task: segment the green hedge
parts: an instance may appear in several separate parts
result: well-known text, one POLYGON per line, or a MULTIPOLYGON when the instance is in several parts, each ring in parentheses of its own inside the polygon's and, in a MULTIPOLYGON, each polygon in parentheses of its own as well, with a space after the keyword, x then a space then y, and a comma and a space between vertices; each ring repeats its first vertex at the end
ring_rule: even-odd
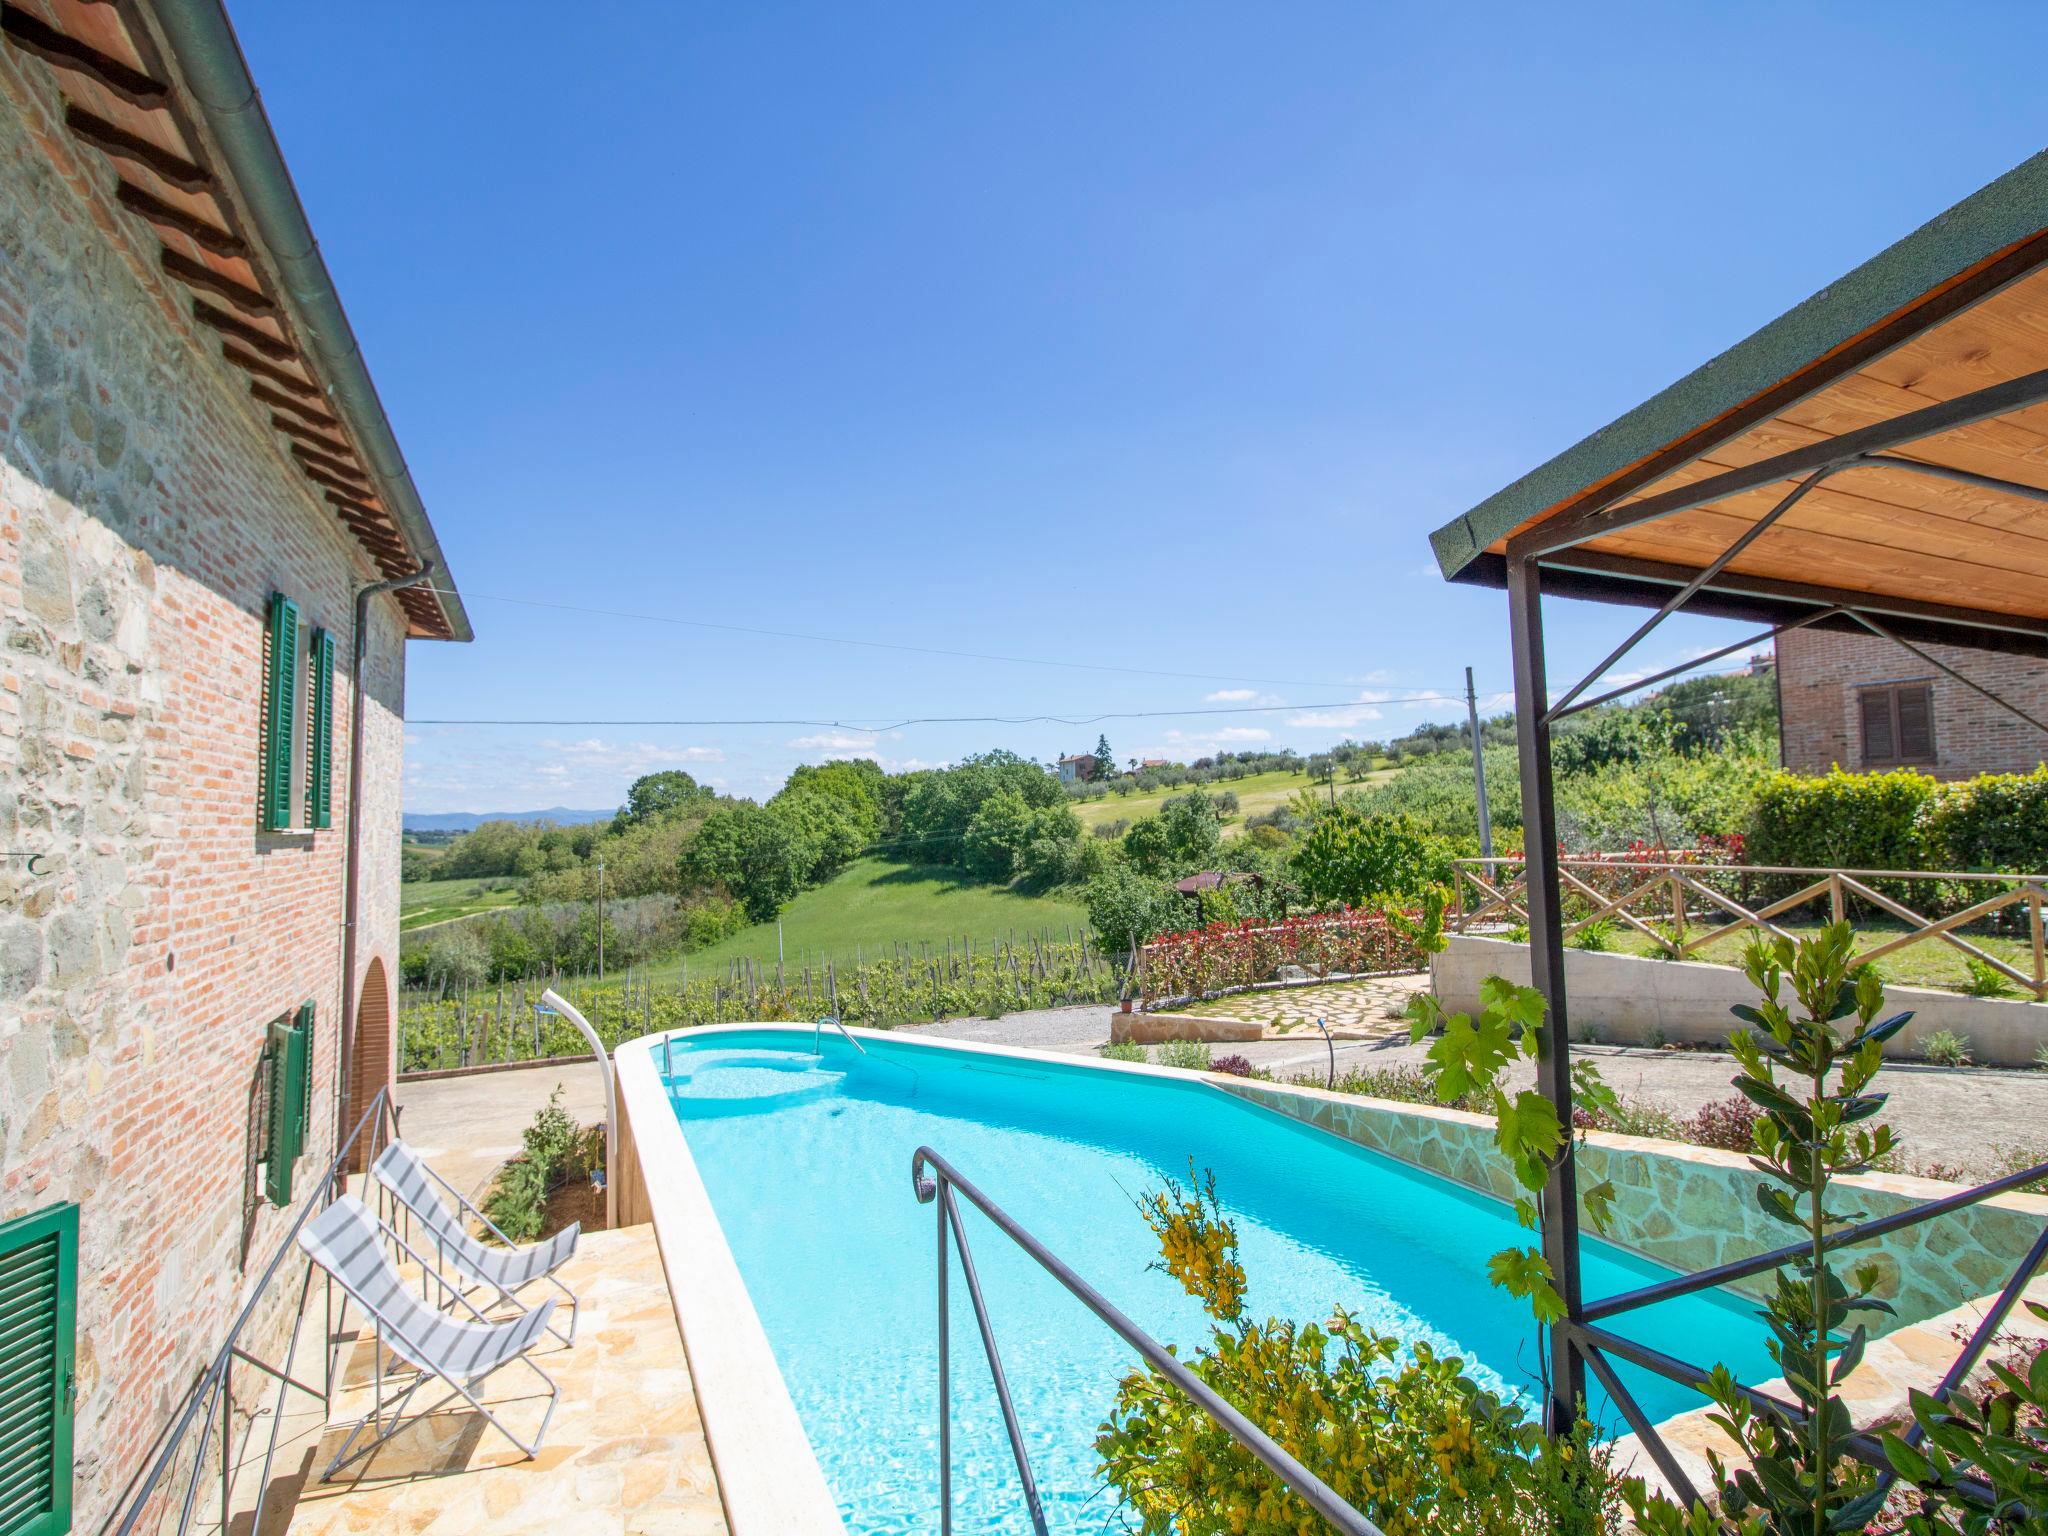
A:
POLYGON ((1959 870, 2004 870, 2036 874, 2048 868, 2048 765, 2026 775, 1985 775, 1969 781, 1942 785, 1919 817, 1919 834, 1928 860, 1959 870))
POLYGON ((1857 774, 1837 770, 1811 779, 1783 771, 1768 775, 1755 786, 1746 857, 1753 864, 1878 869, 2004 870, 2034 874, 2048 868, 2048 765, 2027 775, 1988 775, 1948 784, 1911 770, 1857 774))
POLYGON ((1909 770, 1880 773, 1849 773, 1837 768, 1822 777, 1807 777, 1782 771, 1763 776, 1754 789, 1747 843, 1747 861, 1761 865, 1905 870, 1926 867, 1919 830, 1919 815, 1932 801, 1939 785, 1932 777, 1909 770))

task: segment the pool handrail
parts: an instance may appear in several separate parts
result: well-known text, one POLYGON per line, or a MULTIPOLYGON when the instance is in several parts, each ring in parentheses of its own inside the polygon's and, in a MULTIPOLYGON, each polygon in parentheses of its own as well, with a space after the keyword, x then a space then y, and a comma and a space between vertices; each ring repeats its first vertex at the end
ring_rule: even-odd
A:
POLYGON ((1382 1531, 1197 1376, 930 1147, 920 1145, 913 1154, 912 1181, 918 1203, 937 1204, 938 1280, 940 1534, 952 1536, 950 1401, 949 1238, 956 1246, 1035 1534, 1047 1536, 1045 1517, 954 1194, 956 1189, 1013 1242, 1257 1459, 1343 1536, 1385 1536, 1382 1531))
POLYGON ((819 1040, 823 1027, 828 1024, 832 1025, 863 1056, 867 1054, 866 1050, 841 1021, 837 1016, 828 1014, 819 1018, 814 1024, 814 1054, 821 1054, 819 1047, 819 1040))

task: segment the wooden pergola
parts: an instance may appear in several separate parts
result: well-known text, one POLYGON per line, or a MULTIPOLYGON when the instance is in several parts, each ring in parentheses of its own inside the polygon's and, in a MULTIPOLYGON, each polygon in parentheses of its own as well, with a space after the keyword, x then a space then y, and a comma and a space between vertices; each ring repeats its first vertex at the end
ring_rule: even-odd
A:
MULTIPOLYGON (((1923 647, 1936 644, 2048 658, 2048 152, 2016 168, 1688 376, 1436 531, 1431 543, 1448 580, 1506 589, 1509 597, 1534 982, 1550 1005, 1539 1083, 1569 1125, 1571 1086, 1550 735, 1561 718, 1803 626, 1877 633, 2045 731, 2040 722, 1923 647), (1541 608, 1545 593, 1653 609, 1587 678, 1555 691, 1546 677, 1541 608), (1759 622, 1765 630, 1657 676, 1600 692, 1599 681, 1664 619, 1679 612, 1759 622)), ((1655 1456, 1661 1450, 1600 1355, 1607 1349, 1668 1375, 1684 1363, 1625 1349, 1597 1323, 1622 1308, 1581 1298, 1576 1171, 1569 1137, 1544 1198, 1544 1251, 1568 1315, 1550 1334, 1550 1421, 1569 1424, 1590 1364, 1655 1456)), ((1727 1268, 1636 1293, 1651 1300, 1739 1277, 1727 1268)), ((1916 1220, 1950 1207, 1944 1202, 1909 1213, 1916 1220)))

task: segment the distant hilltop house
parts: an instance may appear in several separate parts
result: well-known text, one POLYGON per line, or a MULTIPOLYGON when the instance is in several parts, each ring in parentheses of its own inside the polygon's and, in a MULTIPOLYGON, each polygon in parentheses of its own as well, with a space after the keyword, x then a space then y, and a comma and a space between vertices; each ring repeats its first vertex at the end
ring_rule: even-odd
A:
POLYGON ((1776 639, 1782 766, 1799 773, 1820 774, 1837 765, 1856 772, 1911 768, 1948 780, 1988 773, 2028 773, 2048 760, 2048 733, 2034 728, 1942 668, 1950 668, 2040 719, 2048 721, 2048 663, 2028 657, 1930 643, 1911 649, 1877 635, 1830 631, 1813 626, 1784 633, 1776 639))
MULTIPOLYGON (((307 1210, 342 1139, 393 1076, 406 653, 411 640, 467 641, 469 624, 218 0, 127 0, 9 7, 0 61, 0 597, 8 638, 0 681, 0 794, 9 832, 0 866, 0 1278, 0 1532, 99 1531, 163 1433, 170 1407, 220 1349, 247 1288, 307 1210)), ((274 1360, 294 1314, 273 1308, 242 1331, 243 1347, 274 1360)), ((253 1372, 236 1375, 233 1416, 245 1425, 253 1372)))
POLYGON ((1097 757, 1092 752, 1061 757, 1055 765, 1059 780, 1063 784, 1092 782, 1096 778, 1099 765, 1097 757))
POLYGON ((1174 765, 1171 760, 1159 758, 1147 758, 1140 761, 1138 771, 1142 772, 1149 769, 1170 767, 1174 765))

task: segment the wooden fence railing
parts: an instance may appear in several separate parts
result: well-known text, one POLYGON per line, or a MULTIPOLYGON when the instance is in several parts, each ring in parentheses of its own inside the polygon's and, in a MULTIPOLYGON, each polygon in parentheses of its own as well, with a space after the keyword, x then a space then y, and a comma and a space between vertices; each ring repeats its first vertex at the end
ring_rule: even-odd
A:
MULTIPOLYGON (((1624 923, 1676 959, 1689 957, 1722 939, 1744 931, 1786 935, 1776 918, 1825 901, 1830 920, 1841 921, 1866 905, 1906 925, 1909 931, 1860 953, 1859 959, 1875 959, 1917 944, 1939 941, 1982 963, 2042 1001, 2048 1001, 2048 875, 1755 866, 1565 855, 1558 874, 1567 912, 1567 940, 1596 923, 1624 923), (1968 940, 1959 930, 2021 906, 2030 943, 2031 974, 1968 940), (1931 918, 1881 887, 1911 888, 1918 884, 1965 888, 1965 905, 1931 918), (1789 884, 1797 888, 1766 900, 1751 891, 1779 892, 1789 884)), ((1519 857, 1466 858, 1455 862, 1453 930, 1461 932, 1528 921, 1526 875, 1519 857)))

